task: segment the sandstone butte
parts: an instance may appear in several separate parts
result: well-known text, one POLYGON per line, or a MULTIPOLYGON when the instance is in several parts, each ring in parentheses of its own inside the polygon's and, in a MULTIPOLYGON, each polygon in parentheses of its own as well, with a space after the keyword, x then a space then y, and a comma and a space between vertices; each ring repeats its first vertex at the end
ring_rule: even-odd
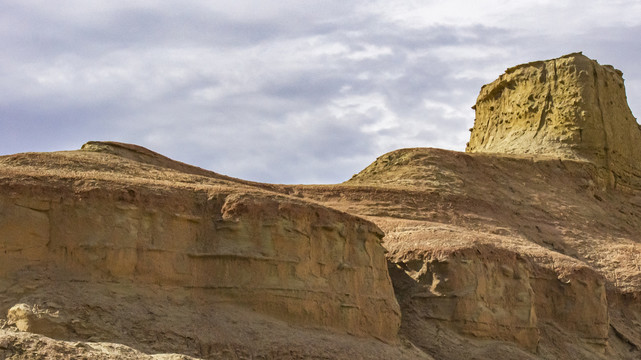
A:
POLYGON ((466 153, 427 148, 402 149, 384 155, 348 181, 335 185, 274 185, 239 180, 180 163, 138 146, 111 142, 89 142, 77 151, 0 156, 0 358, 193 359, 641 359, 641 202, 640 129, 628 108, 621 72, 576 53, 552 60, 535 62, 510 68, 494 82, 482 88, 475 107, 476 117, 466 153))

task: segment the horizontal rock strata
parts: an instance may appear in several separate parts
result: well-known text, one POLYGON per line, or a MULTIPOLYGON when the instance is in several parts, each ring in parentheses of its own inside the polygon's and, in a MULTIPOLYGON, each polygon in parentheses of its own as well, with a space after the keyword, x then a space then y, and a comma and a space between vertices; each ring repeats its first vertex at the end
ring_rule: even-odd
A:
POLYGON ((476 117, 466 151, 487 153, 552 155, 567 158, 585 159, 599 166, 612 186, 641 186, 641 130, 628 106, 621 71, 607 65, 603 66, 579 53, 574 53, 555 59, 524 64, 509 69, 496 80, 482 88, 475 106, 476 117))
POLYGON ((641 271, 636 264, 641 250, 637 235, 641 225, 641 211, 634 189, 620 190, 609 188, 597 165, 585 160, 539 155, 503 155, 416 148, 398 150, 384 155, 341 186, 282 187, 282 191, 297 193, 341 210, 360 215, 374 222, 385 232, 384 245, 388 251, 390 271, 402 312, 401 333, 433 357, 446 359, 465 358, 599 359, 603 357, 625 359, 641 354, 639 323, 641 312, 633 303, 641 293, 641 271))
MULTIPOLYGON (((392 343, 396 342, 400 313, 392 289, 380 240, 382 233, 376 226, 364 220, 317 205, 213 177, 190 174, 96 150, 95 142, 90 150, 51 154, 22 154, 0 158, 0 251, 3 255, 0 270, 0 279, 47 279, 52 282, 101 283, 130 283, 188 289, 192 297, 205 301, 216 299, 227 301, 300 325, 333 329, 361 336, 372 336, 392 343)), ((5 303, 4 313, 14 304, 5 303)), ((109 144, 100 144, 109 150, 109 144)))

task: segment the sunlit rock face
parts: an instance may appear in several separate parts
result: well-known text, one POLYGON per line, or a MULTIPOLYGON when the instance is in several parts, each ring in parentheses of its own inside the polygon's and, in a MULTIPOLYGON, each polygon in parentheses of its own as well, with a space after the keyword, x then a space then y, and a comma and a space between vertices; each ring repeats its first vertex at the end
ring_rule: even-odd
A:
POLYGON ((482 88, 475 106, 476 117, 466 152, 549 155, 563 158, 584 159, 599 165, 610 185, 639 186, 641 171, 641 131, 627 104, 622 72, 608 65, 601 65, 580 53, 574 53, 556 59, 528 63, 510 68, 496 80, 482 88))
MULTIPOLYGON (((119 342, 118 333, 127 334, 133 345, 143 343, 155 326, 149 321, 146 328, 135 333, 126 322, 135 318, 138 310, 124 308, 106 313, 101 321, 89 324, 72 312, 100 313, 105 294, 125 286, 133 286, 130 304, 147 304, 151 313, 180 314, 186 306, 166 300, 176 294, 185 293, 194 313, 215 311, 222 304, 229 304, 294 325, 378 339, 391 344, 397 343, 400 313, 389 276, 379 227, 366 220, 297 198, 268 191, 255 184, 234 179, 176 162, 137 146, 114 143, 90 143, 79 151, 39 154, 22 154, 0 157, 0 311, 12 314, 6 322, 23 330, 64 340, 87 339, 98 336, 105 341, 119 342), (75 296, 60 289, 91 288, 75 296)), ((171 350, 186 353, 220 337, 207 340, 203 334, 202 339, 171 350)))

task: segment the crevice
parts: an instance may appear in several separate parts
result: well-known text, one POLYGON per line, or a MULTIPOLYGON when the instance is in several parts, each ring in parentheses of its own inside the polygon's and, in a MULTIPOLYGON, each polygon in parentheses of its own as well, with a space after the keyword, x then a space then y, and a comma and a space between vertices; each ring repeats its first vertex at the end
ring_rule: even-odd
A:
POLYGON ((47 242, 45 246, 48 250, 50 248, 52 241, 53 234, 51 217, 51 213, 47 212, 47 219, 48 233, 48 237, 47 242))
POLYGON ((545 83, 547 80, 547 67, 544 63, 541 69, 541 76, 540 74, 539 80, 541 83, 545 83))
POLYGON ((615 335, 622 341, 628 344, 632 348, 637 350, 641 350, 641 348, 630 338, 614 326, 614 324, 610 323, 610 326, 613 330, 615 335))
POLYGON ((545 103, 542 109, 539 122, 538 127, 534 135, 535 139, 539 133, 544 126, 546 122, 548 113, 552 108, 553 104, 553 100, 550 87, 548 87, 548 91, 545 99, 545 103))

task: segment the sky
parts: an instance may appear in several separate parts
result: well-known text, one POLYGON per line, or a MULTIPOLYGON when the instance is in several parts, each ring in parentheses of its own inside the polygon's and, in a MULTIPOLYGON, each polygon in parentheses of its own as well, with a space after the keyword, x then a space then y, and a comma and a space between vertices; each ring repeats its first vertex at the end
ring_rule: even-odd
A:
POLYGON ((474 119, 473 105, 482 85, 494 80, 509 67, 526 62, 553 58, 579 51, 603 64, 610 64, 623 71, 629 104, 634 115, 641 116, 641 2, 637 0, 444 1, 416 0, 289 0, 179 1, 65 0, 58 1, 4 0, 0 19, 0 154, 78 149, 89 140, 108 140, 138 144, 177 160, 234 177, 263 182, 294 184, 343 183, 386 152, 409 147, 432 147, 464 151, 474 119))

